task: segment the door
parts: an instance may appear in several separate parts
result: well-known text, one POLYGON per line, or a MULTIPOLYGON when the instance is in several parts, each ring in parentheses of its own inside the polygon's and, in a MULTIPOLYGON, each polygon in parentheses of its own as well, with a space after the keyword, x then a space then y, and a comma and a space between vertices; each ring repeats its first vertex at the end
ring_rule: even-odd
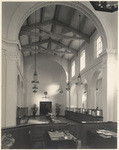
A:
POLYGON ((45 115, 49 112, 50 114, 52 111, 52 102, 40 102, 40 115, 45 115))

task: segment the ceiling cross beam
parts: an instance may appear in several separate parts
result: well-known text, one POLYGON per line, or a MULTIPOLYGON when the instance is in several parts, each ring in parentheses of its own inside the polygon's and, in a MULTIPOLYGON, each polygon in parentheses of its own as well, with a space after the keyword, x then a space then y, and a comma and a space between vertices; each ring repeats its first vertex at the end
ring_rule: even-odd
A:
POLYGON ((80 31, 75 29, 76 28, 71 27, 68 25, 58 20, 56 20, 55 23, 57 25, 70 31, 74 33, 75 34, 79 35, 80 36, 88 43, 90 42, 90 39, 88 35, 83 33, 83 32, 80 31))
POLYGON ((81 38, 85 40, 85 41, 89 43, 90 41, 90 40, 89 36, 76 29, 75 29, 60 21, 56 20, 47 20, 49 21, 45 21, 42 23, 38 22, 40 23, 36 23, 36 24, 37 25, 33 24, 29 26, 27 26, 27 25, 22 27, 20 32, 20 36, 26 34, 27 33, 28 34, 29 33, 30 35, 30 31, 32 31, 35 27, 36 25, 36 28, 40 28, 40 29, 44 30, 43 27, 44 26, 49 24, 53 24, 54 22, 54 24, 66 29, 66 30, 70 30, 69 31, 74 33, 75 34, 79 35, 80 37, 81 38))
POLYGON ((51 39, 51 43, 52 42, 57 45, 61 47, 61 48, 65 48, 66 50, 70 51, 75 55, 79 54, 78 53, 77 50, 71 48, 67 46, 62 43, 55 40, 51 39))
MULTIPOLYGON (((30 26, 30 18, 28 17, 26 21, 27 21, 27 25, 30 26)), ((30 34, 29 36, 28 34, 28 40, 29 46, 31 43, 30 34)), ((31 51, 30 54, 31 56, 31 51)))
MULTIPOLYGON (((76 10, 73 9, 69 10, 69 12, 68 12, 68 18, 67 19, 68 19, 68 24, 71 25, 72 19, 73 19, 76 13, 76 10), (73 10, 71 11, 71 10, 73 10)), ((75 40, 75 38, 74 39, 71 39, 70 43, 68 44, 68 47, 70 47, 71 43, 75 40)), ((65 54, 62 56, 62 58, 65 56, 65 54)), ((76 35, 74 35, 74 38, 76 35)))
MULTIPOLYGON (((50 39, 50 43, 51 42, 59 46, 60 48, 57 49, 65 48, 67 50, 64 52, 68 52, 66 54, 70 53, 71 51, 71 54, 77 55, 78 54, 77 50, 71 48, 67 46, 62 43, 55 40, 50 39)), ((49 42, 49 39, 45 39, 47 40, 44 40, 40 42, 39 41, 37 42, 31 43, 29 46, 29 44, 22 46, 22 49, 26 49, 31 47, 34 46, 40 46, 41 48, 41 44, 43 44, 49 42)))
POLYGON ((31 43, 32 44, 23 45, 22 48, 25 48, 33 46, 37 46, 48 42, 49 40, 49 38, 48 38, 44 40, 41 40, 39 43, 39 41, 31 43))
MULTIPOLYGON (((79 30, 82 31, 83 30, 88 19, 85 15, 82 17, 82 21, 79 27, 79 30)), ((79 15, 79 17, 80 17, 80 16, 79 15)))
POLYGON ((42 31, 44 31, 42 33, 38 32, 36 33, 32 31, 31 32, 25 31, 21 34, 25 35, 36 36, 34 35, 41 37, 48 38, 46 37, 56 38, 54 37, 59 38, 64 39, 62 38, 72 40, 76 40, 83 39, 81 37, 73 36, 69 36, 61 34, 56 34, 46 30, 47 29, 43 29, 41 26, 40 29, 42 31))
MULTIPOLYGON (((54 16, 53 20, 54 20, 58 17, 60 9, 60 6, 57 6, 56 4, 54 16)), ((56 25, 55 27, 55 24, 52 24, 51 31, 50 33, 54 33, 55 29, 56 25)), ((47 48, 48 50, 51 49, 51 38, 48 39, 50 39, 48 43, 47 48)))
MULTIPOLYGON (((45 7, 41 8, 40 13, 40 23, 43 23, 44 14, 45 12, 45 8, 43 8, 45 7)), ((39 42, 40 42, 42 38, 41 37, 40 35, 39 37, 39 42)), ((39 33, 42 33, 42 30, 39 29, 39 33)))
POLYGON ((22 26, 20 33, 20 37, 24 32, 24 31, 28 31, 29 32, 35 29, 35 26, 37 28, 45 26, 49 24, 53 24, 55 22, 52 20, 49 20, 45 21, 41 22, 43 23, 40 22, 32 24, 29 26, 28 25, 22 26))
MULTIPOLYGON (((36 50, 36 52, 47 53, 54 53, 52 54, 56 53, 60 53, 65 54, 63 53, 68 54, 72 54, 72 52, 62 51, 51 50, 47 50, 47 49, 41 46, 41 48, 39 45, 40 49, 36 49, 36 50), (41 49, 42 49, 42 50, 41 51, 41 49)), ((22 51, 29 51, 34 52, 35 50, 35 49, 31 48, 22 48, 22 51)))

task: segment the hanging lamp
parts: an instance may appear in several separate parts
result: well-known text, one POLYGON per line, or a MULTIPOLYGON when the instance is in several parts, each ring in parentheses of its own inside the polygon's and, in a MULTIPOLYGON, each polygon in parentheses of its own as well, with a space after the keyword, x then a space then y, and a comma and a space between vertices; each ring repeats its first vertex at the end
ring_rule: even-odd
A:
MULTIPOLYGON (((33 76, 33 81, 30 82, 34 84, 34 86, 32 88, 34 93, 36 93, 38 88, 37 86, 38 82, 39 84, 38 77, 36 69, 36 45, 35 48, 35 70, 33 76)), ((35 13, 35 43, 36 41, 36 11, 35 13)))
MULTIPOLYGON (((59 91, 60 95, 61 94, 63 93, 62 82, 62 67, 61 69, 61 85, 59 91)), ((61 58, 61 67, 62 65, 62 56, 61 58)))
MULTIPOLYGON (((68 76, 68 80, 66 90, 69 91, 70 91, 70 86, 69 75, 68 76)), ((69 50, 68 52, 68 62, 69 60, 69 50)))
MULTIPOLYGON (((80 84, 78 83, 82 84, 82 80, 80 72, 77 77, 77 80, 76 85, 80 84)), ((79 14, 79 19, 80 21, 80 17, 81 17, 79 14)), ((79 43, 79 45, 80 45, 80 44, 79 43)))

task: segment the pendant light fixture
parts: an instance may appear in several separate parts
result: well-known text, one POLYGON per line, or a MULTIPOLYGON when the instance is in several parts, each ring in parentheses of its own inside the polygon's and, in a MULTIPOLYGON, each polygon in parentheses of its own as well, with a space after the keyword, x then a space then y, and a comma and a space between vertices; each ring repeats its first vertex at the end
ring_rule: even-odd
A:
MULTIPOLYGON (((62 67, 61 70, 61 83, 59 93, 62 94, 63 93, 62 84, 62 67)), ((61 58, 61 67, 62 65, 62 56, 61 58)))
MULTIPOLYGON (((68 76, 68 80, 66 90, 69 91, 70 91, 70 86, 69 75, 68 76)), ((68 62, 69 60, 69 50, 68 52, 68 62)))
MULTIPOLYGON (((31 81, 34 85, 32 88, 34 93, 36 93, 38 89, 37 84, 39 83, 38 78, 37 72, 36 69, 36 45, 35 47, 35 70, 33 76, 33 81, 31 81)), ((36 41, 36 11, 35 13, 35 43, 36 41)))
MULTIPOLYGON (((82 80, 80 72, 77 77, 77 80, 76 85, 80 84, 78 83, 82 84, 82 80)), ((80 23, 80 19, 81 15, 79 15, 79 21, 80 23)), ((79 41, 80 42, 80 38, 79 41)), ((80 45, 80 43, 78 44, 80 45)), ((80 29, 79 28, 79 30, 80 30, 80 29)))

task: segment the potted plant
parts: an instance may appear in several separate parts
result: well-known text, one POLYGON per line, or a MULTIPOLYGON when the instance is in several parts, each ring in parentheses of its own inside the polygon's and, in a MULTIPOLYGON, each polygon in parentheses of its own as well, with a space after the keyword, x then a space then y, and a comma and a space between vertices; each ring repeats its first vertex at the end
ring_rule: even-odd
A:
POLYGON ((60 104, 56 104, 56 116, 59 116, 61 109, 61 105, 60 104))
POLYGON ((36 114, 38 110, 38 108, 36 104, 34 104, 31 109, 32 109, 33 116, 35 119, 36 115, 36 114))
POLYGON ((1 137, 2 145, 2 149, 10 149, 10 147, 12 147, 15 142, 15 140, 12 136, 11 134, 6 134, 6 133, 1 137))

